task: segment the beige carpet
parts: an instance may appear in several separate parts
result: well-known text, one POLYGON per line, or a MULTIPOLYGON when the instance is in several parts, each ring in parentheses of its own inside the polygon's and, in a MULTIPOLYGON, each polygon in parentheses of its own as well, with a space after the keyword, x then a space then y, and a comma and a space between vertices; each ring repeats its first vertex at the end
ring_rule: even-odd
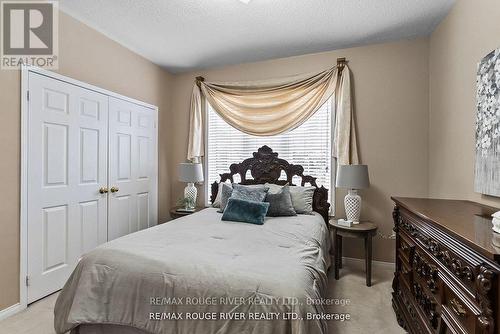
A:
POLYGON ((344 298, 349 299, 351 305, 345 306, 335 306, 328 309, 326 312, 349 313, 352 319, 348 321, 329 321, 329 333, 370 334, 381 334, 406 333, 398 324, 391 303, 392 281, 394 273, 394 266, 387 264, 377 264, 373 266, 372 281, 372 286, 368 288, 365 284, 364 261, 351 260, 346 262, 340 272, 340 277, 337 282, 334 278, 332 269, 330 272, 328 298, 344 298))
MULTIPOLYGON (((349 305, 341 306, 327 306, 327 313, 348 313, 352 319, 348 321, 329 321, 329 333, 346 333, 353 334, 360 333, 364 334, 368 333, 373 334, 381 333, 388 334, 405 332, 398 325, 391 304, 391 286, 393 274, 393 268, 389 265, 374 265, 372 287, 366 287, 363 264, 361 261, 348 261, 341 271, 339 281, 335 280, 331 271, 327 298, 349 300, 349 305)), ((54 334, 53 325, 53 307, 57 296, 57 292, 31 305, 28 309, 0 322, 0 334, 54 334)))

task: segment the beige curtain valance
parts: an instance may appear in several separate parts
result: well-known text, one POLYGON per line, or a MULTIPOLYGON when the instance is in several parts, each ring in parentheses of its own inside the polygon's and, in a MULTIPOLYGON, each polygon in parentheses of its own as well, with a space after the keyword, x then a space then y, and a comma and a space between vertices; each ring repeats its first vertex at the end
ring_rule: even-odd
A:
POLYGON ((187 159, 194 161, 199 160, 204 154, 204 135, 202 97, 205 97, 207 101, 223 120, 235 128, 249 134, 259 136, 271 136, 292 130, 299 126, 312 116, 330 97, 335 96, 336 110, 336 117, 332 155, 337 158, 339 164, 358 164, 356 137, 351 99, 350 69, 345 64, 339 76, 339 66, 317 73, 263 81, 222 83, 198 81, 194 85, 191 99, 188 153, 187 159))

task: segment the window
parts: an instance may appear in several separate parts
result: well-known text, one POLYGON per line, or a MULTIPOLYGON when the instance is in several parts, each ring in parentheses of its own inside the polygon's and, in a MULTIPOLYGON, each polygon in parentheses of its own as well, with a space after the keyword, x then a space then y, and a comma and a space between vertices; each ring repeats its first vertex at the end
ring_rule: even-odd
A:
MULTIPOLYGON (((220 174, 228 172, 230 164, 240 162, 249 157, 261 146, 266 145, 272 148, 282 158, 294 164, 301 164, 304 168, 304 174, 317 177, 318 186, 324 185, 332 195, 332 162, 331 155, 332 121, 333 110, 330 99, 309 119, 299 127, 289 132, 273 136, 263 137, 248 135, 230 126, 211 107, 207 102, 207 123, 206 184, 207 204, 208 204, 211 191, 211 184, 220 179, 220 174)), ((293 184, 300 184, 300 177, 299 180, 294 179, 293 184)), ((234 182, 240 182, 236 178, 234 182)))

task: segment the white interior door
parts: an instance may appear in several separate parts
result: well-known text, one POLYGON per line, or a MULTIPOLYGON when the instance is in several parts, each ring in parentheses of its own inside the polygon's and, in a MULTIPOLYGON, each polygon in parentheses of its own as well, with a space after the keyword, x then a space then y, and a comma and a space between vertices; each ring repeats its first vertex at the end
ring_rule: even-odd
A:
POLYGON ((60 289, 64 284, 74 268, 81 255, 107 240, 107 195, 99 193, 99 188, 107 185, 108 109, 108 96, 52 78, 30 72, 29 78, 28 155, 27 253, 29 286, 27 291, 29 303, 60 289))
POLYGON ((108 239, 111 240, 130 233, 152 226, 157 223, 156 192, 156 110, 123 100, 110 97, 109 102, 109 189, 108 239))

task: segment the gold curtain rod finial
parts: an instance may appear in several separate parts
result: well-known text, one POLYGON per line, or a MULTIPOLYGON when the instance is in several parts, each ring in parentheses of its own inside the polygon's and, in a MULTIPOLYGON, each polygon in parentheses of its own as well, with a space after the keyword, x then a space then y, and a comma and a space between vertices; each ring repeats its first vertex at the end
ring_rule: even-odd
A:
POLYGON ((201 88, 201 82, 204 82, 205 81, 204 77, 200 76, 199 76, 195 78, 196 80, 196 82, 197 86, 201 88))
POLYGON ((337 64, 338 72, 339 76, 340 76, 344 68, 347 63, 347 61, 345 57, 339 57, 341 58, 337 58, 337 64))

